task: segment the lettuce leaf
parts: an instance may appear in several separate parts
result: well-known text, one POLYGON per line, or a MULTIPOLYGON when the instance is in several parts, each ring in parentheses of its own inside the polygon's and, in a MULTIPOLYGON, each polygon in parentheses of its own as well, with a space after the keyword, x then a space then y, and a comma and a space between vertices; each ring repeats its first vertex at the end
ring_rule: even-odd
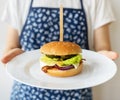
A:
POLYGON ((82 56, 83 55, 79 54, 77 55, 76 55, 70 58, 63 60, 59 60, 56 58, 51 58, 45 55, 40 58, 40 60, 44 62, 49 65, 53 65, 56 64, 62 67, 63 66, 70 65, 74 64, 72 65, 77 64, 81 61, 82 57, 82 56))
POLYGON ((68 65, 75 64, 79 63, 82 58, 82 55, 78 54, 80 55, 77 55, 73 57, 71 57, 71 58, 64 61, 63 62, 64 65, 68 65))

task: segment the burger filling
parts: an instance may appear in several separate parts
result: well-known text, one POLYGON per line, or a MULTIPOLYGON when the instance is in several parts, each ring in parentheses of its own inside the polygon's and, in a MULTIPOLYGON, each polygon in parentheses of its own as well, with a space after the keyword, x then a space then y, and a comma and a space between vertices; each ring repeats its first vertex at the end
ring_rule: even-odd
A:
POLYGON ((60 70, 66 70, 74 68, 78 68, 77 67, 80 63, 82 60, 82 55, 80 54, 76 54, 78 55, 72 55, 60 56, 46 55, 43 56, 39 59, 47 65, 43 68, 45 69, 56 68, 60 70))

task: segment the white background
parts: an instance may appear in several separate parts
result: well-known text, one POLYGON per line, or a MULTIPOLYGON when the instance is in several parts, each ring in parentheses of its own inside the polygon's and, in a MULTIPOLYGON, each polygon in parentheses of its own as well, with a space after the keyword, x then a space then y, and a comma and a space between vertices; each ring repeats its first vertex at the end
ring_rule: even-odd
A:
MULTIPOLYGON (((94 100, 120 100, 120 71, 119 69, 120 65, 120 58, 115 61, 116 65, 117 63, 118 69, 117 73, 114 77, 114 78, 107 82, 101 85, 97 86, 93 88, 93 92, 94 100)), ((111 38, 111 42, 113 50, 117 51, 120 55, 120 33, 119 35, 120 31, 120 15, 119 11, 120 7, 120 0, 111 0, 111 1, 113 5, 114 12, 116 16, 117 20, 114 24, 112 24, 110 31, 111 38)), ((0 100, 9 100, 10 90, 11 92, 12 82, 13 82, 11 78, 7 75, 5 68, 1 62, 0 65, 0 100)), ((7 29, 7 25, 4 23, 0 22, 0 58, 1 56, 3 51, 4 45, 5 47, 5 42, 7 29)), ((7 1, 5 0, 0 0, 0 17, 2 13, 2 11, 4 6, 7 1)))

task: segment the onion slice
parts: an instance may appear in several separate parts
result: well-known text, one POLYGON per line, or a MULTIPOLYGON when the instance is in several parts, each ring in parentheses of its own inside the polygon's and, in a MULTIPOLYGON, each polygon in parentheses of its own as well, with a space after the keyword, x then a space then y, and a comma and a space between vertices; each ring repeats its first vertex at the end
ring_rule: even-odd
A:
POLYGON ((55 68, 58 68, 60 70, 67 70, 75 68, 74 67, 74 65, 71 65, 60 67, 57 65, 55 65, 55 68))

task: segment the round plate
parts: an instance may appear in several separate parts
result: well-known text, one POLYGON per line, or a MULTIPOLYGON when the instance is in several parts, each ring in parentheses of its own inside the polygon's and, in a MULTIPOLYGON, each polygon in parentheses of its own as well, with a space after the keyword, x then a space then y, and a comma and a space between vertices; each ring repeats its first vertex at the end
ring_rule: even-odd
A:
POLYGON ((7 64, 6 66, 8 74, 14 79, 25 84, 36 87, 48 89, 57 89, 64 90, 75 89, 79 89, 91 87, 101 84, 107 81, 112 78, 115 74, 117 70, 116 64, 113 61, 106 57, 93 51, 82 49, 83 53, 82 54, 84 59, 86 59, 87 60, 83 62, 83 68, 82 73, 79 74, 75 76, 62 78, 50 76, 43 72, 40 67, 39 64, 39 59, 41 55, 39 50, 37 50, 26 52, 16 57, 7 64))

